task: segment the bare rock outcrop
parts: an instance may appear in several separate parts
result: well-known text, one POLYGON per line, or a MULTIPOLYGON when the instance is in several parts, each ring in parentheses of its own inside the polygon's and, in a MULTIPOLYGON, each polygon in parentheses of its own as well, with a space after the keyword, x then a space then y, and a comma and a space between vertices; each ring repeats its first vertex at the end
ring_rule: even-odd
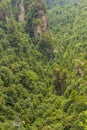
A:
POLYGON ((25 16, 25 10, 23 2, 24 4, 24 0, 21 0, 20 4, 19 2, 20 14, 18 16, 18 21, 20 21, 20 22, 24 20, 25 16))
POLYGON ((39 17, 39 18, 41 21, 41 23, 40 24, 36 24, 34 27, 34 33, 36 40, 42 33, 46 32, 44 33, 48 33, 48 26, 47 17, 44 5, 44 2, 40 0, 38 1, 37 1, 36 5, 38 9, 37 13, 39 17))

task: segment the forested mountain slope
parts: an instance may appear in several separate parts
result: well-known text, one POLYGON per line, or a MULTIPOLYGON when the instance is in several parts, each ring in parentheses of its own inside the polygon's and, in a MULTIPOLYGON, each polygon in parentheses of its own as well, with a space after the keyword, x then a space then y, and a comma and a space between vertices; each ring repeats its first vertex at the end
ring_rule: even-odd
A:
POLYGON ((87 4, 86 0, 82 1, 82 2, 78 0, 73 3, 75 1, 70 1, 66 0, 66 2, 62 0, 47 1, 46 6, 42 0, 0 0, 0 130, 57 130, 87 130, 87 21, 87 4), (49 2, 53 2, 50 5, 49 2), (47 6, 48 8, 47 12, 46 10, 47 6), (69 2, 71 4, 66 4, 69 2))
MULTIPOLYGON (((70 5, 63 7, 62 6, 60 7, 58 6, 48 11, 49 19, 49 26, 51 31, 54 36, 55 47, 56 55, 55 61, 63 68, 61 69, 67 68, 69 72, 69 76, 67 81, 69 86, 67 90, 68 90, 68 93, 72 93, 76 95, 73 96, 78 98, 76 93, 78 93, 79 97, 79 98, 85 97, 82 100, 83 103, 85 98, 86 101, 87 99, 87 95, 86 97, 87 89, 87 50, 87 30, 86 32, 87 24, 86 20, 87 14, 87 3, 86 1, 82 1, 80 4, 70 5)), ((82 106, 77 100, 76 104, 69 105, 69 111, 71 108, 71 111, 75 112, 77 111, 73 111, 73 108, 76 107, 77 104, 79 104, 78 108, 77 108, 79 111, 80 105, 82 109, 82 106)), ((81 129, 87 129, 87 127, 85 127, 81 129)), ((73 129, 71 128, 67 128, 67 130, 69 129, 73 129)), ((77 130, 79 128, 73 128, 77 130)), ((87 105, 86 108, 85 110, 87 109, 87 105)), ((85 111, 82 113, 87 112, 85 111)), ((80 99, 78 100, 82 101, 80 99)), ((85 120, 85 117, 84 118, 85 120)), ((86 118, 87 120, 87 117, 86 118)))
POLYGON ((55 7, 56 6, 65 6, 69 5, 78 4, 82 1, 80 0, 45 0, 46 4, 47 4, 47 8, 50 9, 55 7))

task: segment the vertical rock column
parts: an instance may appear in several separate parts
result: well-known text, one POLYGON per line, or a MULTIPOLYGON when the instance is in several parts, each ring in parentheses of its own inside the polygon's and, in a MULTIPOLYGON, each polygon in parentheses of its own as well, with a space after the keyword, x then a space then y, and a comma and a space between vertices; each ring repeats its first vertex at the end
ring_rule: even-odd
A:
POLYGON ((40 0, 36 2, 36 7, 38 8, 37 15, 38 16, 39 16, 39 18, 37 17, 36 19, 40 19, 41 21, 41 23, 36 25, 34 28, 34 35, 36 39, 43 33, 45 32, 46 34, 48 31, 48 24, 47 17, 44 5, 44 2, 40 0))
POLYGON ((19 4, 20 12, 20 14, 18 16, 18 21, 20 21, 20 22, 24 20, 25 16, 25 12, 24 3, 23 5, 24 0, 21 0, 19 4))

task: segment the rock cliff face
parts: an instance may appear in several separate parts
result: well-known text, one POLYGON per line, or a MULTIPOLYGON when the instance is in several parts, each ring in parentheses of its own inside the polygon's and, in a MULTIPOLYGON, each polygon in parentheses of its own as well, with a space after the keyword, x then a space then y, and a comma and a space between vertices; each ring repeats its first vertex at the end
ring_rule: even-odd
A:
POLYGON ((31 0, 33 1, 29 0, 30 1, 24 0, 17 0, 19 1, 9 2, 8 8, 9 7, 11 8, 6 9, 9 11, 5 12, 7 11, 3 12, 5 11, 1 8, 0 9, 0 20, 7 21, 9 20, 7 19, 9 19, 11 15, 15 18, 13 19, 20 21, 18 22, 24 21, 26 16, 27 16, 28 13, 30 18, 31 17, 28 21, 28 24, 27 24, 29 32, 31 37, 35 37, 35 39, 38 39, 39 35, 40 37, 42 33, 48 33, 48 25, 47 16, 44 3, 43 0, 31 0), (27 8, 26 6, 27 4, 27 8), (12 8, 12 12, 11 10, 12 8))
POLYGON ((4 20, 5 19, 5 15, 2 9, 0 7, 0 20, 4 20))
POLYGON ((7 0, 5 4, 5 2, 1 3, 0 4, 1 4, 0 7, 0 20, 7 22, 10 17, 13 16, 15 20, 22 21, 24 20, 25 16, 25 11, 24 4, 24 0, 17 1, 17 0, 13 2, 7 2, 7 0))
POLYGON ((18 21, 23 21, 25 17, 25 10, 23 2, 24 4, 24 0, 21 0, 19 4, 20 14, 18 16, 18 21))
POLYGON ((10 13, 6 12, 5 12, 3 8, 0 8, 0 20, 4 21, 2 22, 7 22, 9 17, 10 17, 10 13))
POLYGON ((38 24, 34 26, 36 27, 32 28, 34 29, 34 34, 35 38, 38 38, 41 34, 42 33, 41 26, 42 25, 38 24))
POLYGON ((34 34, 35 38, 38 38, 41 34, 45 32, 46 33, 48 33, 48 26, 47 17, 44 5, 44 2, 40 0, 38 0, 36 3, 36 7, 38 8, 37 13, 41 22, 41 23, 36 24, 33 29, 34 29, 34 34))

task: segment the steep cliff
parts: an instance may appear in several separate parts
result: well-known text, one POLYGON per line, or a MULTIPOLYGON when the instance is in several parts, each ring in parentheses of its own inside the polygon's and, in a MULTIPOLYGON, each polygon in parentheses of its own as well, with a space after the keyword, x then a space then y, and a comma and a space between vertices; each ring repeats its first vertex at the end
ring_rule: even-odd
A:
POLYGON ((23 21, 25 17, 25 11, 24 4, 24 0, 22 0, 19 2, 19 6, 20 12, 18 16, 18 21, 23 21))
POLYGON ((46 33, 48 33, 48 24, 46 11, 45 6, 43 1, 39 0, 35 0, 32 4, 29 5, 29 10, 27 14, 29 15, 27 15, 28 17, 28 22, 27 23, 30 35, 33 37, 35 37, 36 40, 41 34, 45 32, 46 33))
POLYGON ((11 7, 10 9, 11 5, 10 7, 11 3, 7 1, 3 2, 5 1, 0 1, 0 20, 4 22, 8 21, 8 17, 9 18, 11 14, 11 9, 10 11, 11 7))
MULTIPOLYGON (((87 0, 84 0, 82 4, 79 5, 77 4, 66 7, 59 7, 48 11, 49 20, 47 23, 46 9, 45 11, 44 3, 40 0, 0 0, 0 130, 63 130, 87 130, 87 0), (51 32, 49 35, 48 28, 48 22, 51 32)), ((63 0, 51 0, 54 1, 65 1, 63 0)))
POLYGON ((48 33, 48 24, 46 11, 44 1, 42 0, 33 0, 35 1, 28 0, 30 1, 24 0, 20 0, 14 1, 16 0, 10 1, 7 0, 6 2, 2 2, 1 0, 0 5, 1 3, 0 10, 0 20, 5 21, 6 21, 10 18, 12 18, 20 22, 24 21, 26 18, 27 24, 27 29, 31 37, 35 37, 36 40, 42 33, 48 33), (9 8, 6 7, 8 6, 9 8), (3 5, 3 9, 2 7, 3 5))
POLYGON ((37 24, 36 24, 34 28, 32 29, 34 29, 34 33, 35 37, 36 38, 42 34, 44 31, 45 33, 48 32, 48 27, 47 16, 46 11, 44 6, 44 2, 40 0, 38 0, 36 3, 36 7, 38 8, 37 13, 38 16, 40 16, 35 19, 40 18, 38 19, 42 22, 37 24))

